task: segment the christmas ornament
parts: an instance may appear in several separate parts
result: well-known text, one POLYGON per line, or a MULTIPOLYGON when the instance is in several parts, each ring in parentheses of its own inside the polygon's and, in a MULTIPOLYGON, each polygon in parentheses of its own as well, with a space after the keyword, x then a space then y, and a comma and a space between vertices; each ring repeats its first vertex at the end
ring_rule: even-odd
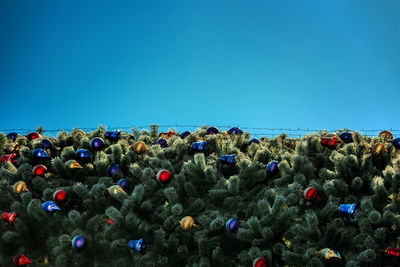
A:
POLYGON ((267 173, 270 173, 268 174, 274 175, 278 173, 279 171, 278 163, 279 164, 277 161, 272 161, 268 163, 266 167, 267 171, 267 173))
POLYGON ((253 262, 253 267, 267 267, 267 261, 265 257, 258 257, 260 258, 256 258, 253 262))
POLYGON ((119 130, 115 130, 117 131, 107 131, 104 136, 107 139, 111 141, 119 141, 117 140, 121 139, 121 131, 119 130))
POLYGON ((118 185, 113 185, 108 188, 107 189, 108 193, 113 197, 116 198, 116 197, 118 194, 120 192, 126 195, 128 194, 118 185))
POLYGON ((298 139, 292 139, 284 140, 283 142, 286 146, 290 148, 295 149, 296 146, 298 141, 300 141, 300 138, 296 138, 298 139))
POLYGON ((75 160, 71 159, 71 160, 66 161, 64 165, 69 169, 79 169, 84 168, 75 160))
POLYGON ((89 162, 91 160, 92 156, 86 149, 80 149, 75 152, 75 154, 77 159, 83 162, 89 162))
POLYGON ((240 227, 240 223, 238 219, 234 218, 232 218, 228 220, 225 225, 227 230, 232 233, 237 232, 238 228, 240 227))
POLYGON ((120 179, 119 181, 118 179, 117 185, 119 185, 125 192, 129 192, 131 188, 130 183, 129 184, 128 180, 124 179, 120 179))
POLYGON ((321 145, 332 150, 336 149, 337 146, 339 141, 337 137, 335 136, 331 137, 323 137, 321 141, 321 145))
POLYGON ((128 244, 131 249, 135 249, 137 251, 142 254, 145 253, 147 246, 144 240, 142 239, 138 239, 140 240, 133 240, 129 241, 129 244, 128 244))
POLYGON ((192 133, 190 131, 186 131, 184 132, 180 135, 181 140, 182 139, 184 139, 192 133))
POLYGON ((314 187, 309 187, 305 189, 303 193, 305 199, 310 200, 314 200, 319 199, 318 193, 316 188, 314 187))
POLYGON ((2 220, 9 223, 9 224, 13 224, 14 223, 17 216, 17 213, 9 212, 6 212, 2 213, 2 220))
POLYGON ((379 249, 375 251, 379 252, 383 252, 390 256, 393 256, 399 258, 400 256, 400 248, 397 248, 389 247, 385 250, 383 250, 379 249))
POLYGON ((81 235, 79 235, 75 236, 72 240, 72 247, 76 249, 81 249, 85 247, 86 247, 87 242, 86 241, 85 237, 81 235))
POLYGON ((392 143, 395 148, 400 149, 400 138, 397 138, 393 140, 392 143))
POLYGON ((202 141, 204 142, 197 142, 193 143, 191 147, 195 150, 199 152, 205 152, 208 148, 208 146, 207 141, 202 141))
POLYGON ((181 226, 182 229, 184 230, 188 230, 196 226, 198 226, 194 223, 194 219, 190 216, 187 216, 185 217, 180 221, 179 222, 181 226))
POLYGON ((114 176, 112 175, 117 172, 122 172, 122 171, 118 164, 112 164, 109 168, 108 172, 110 176, 114 176))
POLYGON ((55 203, 61 204, 65 202, 67 198, 67 194, 65 190, 60 189, 60 190, 55 191, 53 195, 53 199, 55 203))
POLYGON ((161 132, 159 135, 159 137, 163 136, 164 138, 164 136, 168 138, 173 137, 171 136, 176 135, 174 134, 176 133, 171 130, 167 132, 161 132))
POLYGON ((353 142, 353 138, 351 133, 347 132, 344 132, 340 134, 339 137, 344 143, 349 143, 353 142))
POLYGON ((5 144, 3 145, 3 149, 6 153, 11 154, 15 153, 18 154, 19 152, 19 144, 17 143, 8 143, 10 144, 5 144))
POLYGON ((47 174, 48 170, 46 166, 42 165, 37 165, 33 168, 32 172, 33 176, 43 176, 46 172, 47 174))
POLYGON ((95 151, 99 151, 103 149, 105 147, 105 143, 103 139, 99 137, 94 137, 96 138, 91 139, 90 143, 91 149, 95 151))
POLYGON ((20 254, 16 256, 13 258, 14 265, 15 264, 19 266, 28 264, 32 263, 28 257, 23 254, 20 254))
POLYGON ((161 148, 169 147, 168 146, 168 144, 166 140, 162 138, 158 140, 157 139, 156 144, 159 144, 161 148))
POLYGON ((371 151, 374 156, 377 156, 382 155, 387 152, 388 152, 388 151, 383 143, 378 143, 376 144, 371 147, 371 151))
POLYGON ((35 132, 32 132, 27 135, 25 136, 30 140, 40 138, 41 138, 41 135, 40 134, 35 132))
POLYGON ((13 191, 18 194, 20 194, 24 192, 28 192, 30 190, 28 190, 25 182, 23 181, 20 181, 16 182, 13 186, 13 191))
POLYGON ((109 227, 110 226, 114 224, 116 222, 111 218, 110 217, 107 223, 109 227))
POLYGON ((73 136, 77 136, 79 134, 86 135, 86 134, 83 130, 79 129, 75 129, 72 133, 73 136))
POLYGON ((292 242, 284 237, 283 235, 282 238, 281 238, 284 244, 290 249, 292 244, 292 242))
POLYGON ((12 132, 8 134, 7 133, 7 138, 12 140, 14 142, 19 135, 18 133, 12 132))
POLYGON ((147 151, 147 147, 145 143, 143 141, 139 141, 137 142, 133 145, 133 149, 137 154, 141 155, 147 151))
POLYGON ((345 213, 349 214, 347 215, 352 215, 358 211, 357 209, 356 211, 356 204, 354 203, 352 204, 341 204, 339 207, 339 211, 345 213))
POLYGON ((243 132, 241 129, 237 127, 234 127, 228 130, 228 134, 242 134, 243 132))
POLYGON ((13 154, 6 155, 2 155, 0 159, 0 161, 1 163, 10 162, 14 164, 16 163, 17 158, 17 154, 13 153, 13 154))
POLYGON ((228 164, 231 165, 235 165, 236 163, 236 159, 235 161, 236 154, 232 154, 234 155, 222 155, 220 159, 222 163, 228 164))
POLYGON ((342 258, 339 252, 337 251, 335 251, 329 248, 324 248, 319 251, 315 252, 324 260, 329 260, 335 258, 341 259, 342 258))
POLYGON ((42 139, 41 142, 44 149, 51 149, 53 148, 53 144, 50 140, 46 139, 42 139))
POLYGON ((44 210, 48 212, 58 211, 61 210, 53 201, 47 201, 42 204, 41 205, 44 210))
POLYGON ((248 144, 249 145, 253 144, 251 143, 259 144, 260 144, 260 143, 259 139, 255 138, 254 138, 250 140, 248 144))
POLYGON ((49 158, 49 157, 45 150, 40 148, 38 148, 33 150, 32 149, 32 154, 34 158, 34 159, 39 160, 41 160, 49 158))
POLYGON ((385 140, 386 141, 391 142, 393 139, 393 134, 390 132, 386 130, 382 130, 384 131, 380 132, 379 137, 385 140))
POLYGON ((157 180, 158 182, 163 184, 167 184, 171 181, 172 177, 172 175, 170 171, 163 169, 159 171, 157 175, 157 180))
POLYGON ((214 134, 218 134, 219 132, 219 130, 215 127, 210 127, 206 130, 206 134, 209 135, 214 134))

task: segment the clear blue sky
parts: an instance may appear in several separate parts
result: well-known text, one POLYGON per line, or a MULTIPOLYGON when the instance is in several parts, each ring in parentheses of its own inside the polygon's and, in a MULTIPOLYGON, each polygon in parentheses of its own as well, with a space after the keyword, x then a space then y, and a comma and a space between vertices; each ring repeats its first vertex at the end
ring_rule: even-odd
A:
POLYGON ((400 129, 400 0, 372 0, 300 1, 296 0, 276 1, 238 1, 234 0, 170 1, 42 1, 0 0, 0 129, 23 128, 35 128, 40 125, 47 129, 96 127, 100 124, 111 127, 155 124, 214 125, 235 125, 252 127, 330 129, 345 128, 356 129, 400 129))

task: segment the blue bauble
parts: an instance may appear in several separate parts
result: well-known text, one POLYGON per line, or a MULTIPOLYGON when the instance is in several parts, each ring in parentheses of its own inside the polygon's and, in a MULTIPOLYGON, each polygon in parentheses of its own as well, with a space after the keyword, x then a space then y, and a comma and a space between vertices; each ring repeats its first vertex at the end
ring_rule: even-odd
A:
POLYGON ((13 141, 17 140, 16 139, 19 135, 19 134, 15 132, 12 132, 8 134, 7 137, 7 138, 12 140, 13 141))
POLYGON ((108 172, 110 176, 114 176, 112 175, 117 172, 122 172, 122 171, 118 164, 112 164, 109 168, 108 172))
POLYGON ((76 249, 81 249, 85 247, 87 243, 85 237, 81 235, 79 235, 75 236, 72 240, 72 247, 76 249))
POLYGON ((260 141, 258 139, 254 138, 250 140, 248 144, 251 145, 253 143, 260 144, 260 141))
POLYGON ((40 148, 39 148, 32 150, 32 154, 35 159, 45 159, 49 158, 49 157, 45 150, 40 148))
POLYGON ((207 135, 212 134, 218 134, 219 132, 219 130, 215 127, 209 127, 206 132, 206 134, 209 134, 207 135))
POLYGON ((232 233, 237 232, 238 228, 239 228, 240 224, 239 220, 235 218, 232 218, 228 220, 225 225, 227 230, 232 233))
POLYGON ((191 134, 190 131, 186 131, 184 132, 180 135, 181 139, 184 139, 191 134))
POLYGON ((235 158, 236 154, 232 154, 234 155, 222 155, 220 159, 222 163, 224 163, 232 165, 236 164, 236 162, 235 158))
POLYGON ((53 201, 48 201, 41 204, 41 205, 44 210, 48 212, 58 211, 61 210, 53 201))
POLYGON ((92 150, 98 151, 104 148, 105 147, 105 143, 103 139, 99 137, 97 137, 93 138, 90 142, 90 145, 92 150))
POLYGON ((278 162, 276 161, 272 161, 268 163, 266 167, 268 173, 273 175, 279 172, 278 162))
POLYGON ((345 213, 349 214, 347 215, 352 215, 358 211, 356 208, 356 203, 352 203, 354 204, 343 204, 339 205, 339 211, 345 213))
POLYGON ((75 152, 75 154, 77 159, 83 161, 87 162, 91 160, 92 157, 90 153, 85 149, 80 149, 75 152))
POLYGON ((400 138, 397 138, 393 140, 392 143, 395 148, 400 149, 400 138))
POLYGON ((242 134, 243 132, 241 129, 237 127, 234 127, 228 130, 228 134, 242 134))
POLYGON ((157 139, 156 144, 159 144, 161 148, 169 147, 168 146, 168 142, 164 139, 162 138, 158 140, 157 139))
POLYGON ((104 136, 105 136, 105 138, 111 141, 119 141, 117 140, 121 139, 121 131, 119 130, 115 130, 117 131, 107 131, 104 136))
POLYGON ((341 133, 339 136, 340 139, 345 143, 349 143, 353 142, 353 138, 351 133, 347 132, 343 132, 345 133, 341 133))
POLYGON ((50 140, 46 139, 42 139, 41 142, 44 149, 51 149, 53 148, 53 144, 50 140))
POLYGON ((193 143, 191 147, 193 147, 191 148, 197 151, 202 152, 207 151, 208 147, 207 141, 202 141, 204 142, 197 142, 193 143))
POLYGON ((134 249, 140 253, 144 253, 147 247, 147 246, 144 240, 142 239, 138 239, 140 240, 133 240, 129 241, 129 247, 132 249, 134 249))
POLYGON ((130 191, 131 187, 129 181, 125 179, 120 179, 119 181, 118 179, 117 185, 118 185, 126 192, 130 191))

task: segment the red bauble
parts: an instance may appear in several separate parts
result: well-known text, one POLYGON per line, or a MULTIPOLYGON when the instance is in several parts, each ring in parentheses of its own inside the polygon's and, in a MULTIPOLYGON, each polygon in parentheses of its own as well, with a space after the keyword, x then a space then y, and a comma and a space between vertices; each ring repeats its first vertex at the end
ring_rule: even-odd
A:
POLYGON ((163 184, 167 184, 171 181, 172 175, 170 171, 163 169, 165 170, 160 170, 157 175, 157 178, 158 182, 162 183, 163 184))
POLYGON ((47 166, 41 165, 36 165, 33 169, 32 174, 33 172, 33 176, 42 176, 49 171, 48 170, 46 167, 47 166))
POLYGON ((4 212, 2 215, 2 220, 11 224, 13 224, 15 221, 17 214, 15 213, 8 212, 4 212))
POLYGON ((109 226, 115 223, 115 221, 111 218, 109 218, 108 223, 109 226))
POLYGON ((18 255, 13 258, 13 262, 17 265, 19 266, 27 264, 32 263, 28 257, 22 254, 20 254, 18 255))
POLYGON ((316 188, 314 187, 310 187, 306 189, 305 189, 303 193, 304 197, 306 198, 304 199, 310 200, 314 200, 319 198, 319 196, 316 188))
POLYGON ((258 257, 260 258, 256 258, 253 262, 253 267, 267 267, 267 261, 265 257, 258 257))
POLYGON ((53 198, 54 202, 59 204, 65 202, 66 200, 67 194, 65 190, 58 190, 53 194, 53 198))
POLYGON ((14 154, 4 155, 2 155, 0 159, 0 161, 1 163, 10 162, 14 164, 16 162, 17 158, 17 157, 16 153, 12 153, 14 154))
POLYGON ((335 135, 334 137, 323 137, 321 141, 321 145, 328 148, 333 150, 336 149, 336 148, 338 144, 338 139, 335 135))
POLYGON ((41 138, 41 135, 40 134, 35 132, 32 132, 27 135, 25 136, 29 139, 34 139, 41 138))

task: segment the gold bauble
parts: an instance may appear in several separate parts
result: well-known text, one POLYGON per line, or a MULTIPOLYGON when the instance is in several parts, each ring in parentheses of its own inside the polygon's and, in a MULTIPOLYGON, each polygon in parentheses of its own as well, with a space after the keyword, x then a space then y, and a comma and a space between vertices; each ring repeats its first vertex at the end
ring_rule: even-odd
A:
POLYGON ((128 194, 118 185, 113 185, 108 188, 107 189, 108 192, 111 196, 116 197, 118 193, 118 192, 122 192, 124 194, 128 194))
POLYGON ((379 135, 379 137, 383 138, 386 141, 393 141, 393 137, 392 133, 386 130, 383 130, 379 135))
POLYGON ((15 153, 18 154, 19 152, 19 144, 17 143, 8 143, 10 144, 5 144, 3 145, 3 149, 7 154, 11 154, 15 153))
POLYGON ((13 186, 13 191, 18 194, 25 192, 26 192, 30 191, 28 190, 25 182, 23 181, 20 181, 16 182, 13 186))
POLYGON ((388 152, 388 151, 383 143, 378 143, 371 147, 371 150, 372 154, 376 156, 377 155, 381 155, 387 152, 388 152))
POLYGON ((146 152, 147 148, 146 144, 142 141, 137 141, 139 142, 136 142, 133 146, 134 151, 138 154, 141 155, 146 152))
POLYGON ((179 222, 181 226, 182 229, 184 230, 188 230, 196 226, 195 222, 194 224, 194 220, 191 216, 187 216, 185 217, 179 222))
POLYGON ((67 160, 69 161, 65 162, 65 167, 69 168, 70 169, 77 169, 84 168, 75 160, 67 160))
POLYGON ((329 248, 325 248, 318 251, 316 252, 322 259, 329 260, 333 258, 336 258, 341 259, 341 256, 340 256, 333 250, 329 248))

